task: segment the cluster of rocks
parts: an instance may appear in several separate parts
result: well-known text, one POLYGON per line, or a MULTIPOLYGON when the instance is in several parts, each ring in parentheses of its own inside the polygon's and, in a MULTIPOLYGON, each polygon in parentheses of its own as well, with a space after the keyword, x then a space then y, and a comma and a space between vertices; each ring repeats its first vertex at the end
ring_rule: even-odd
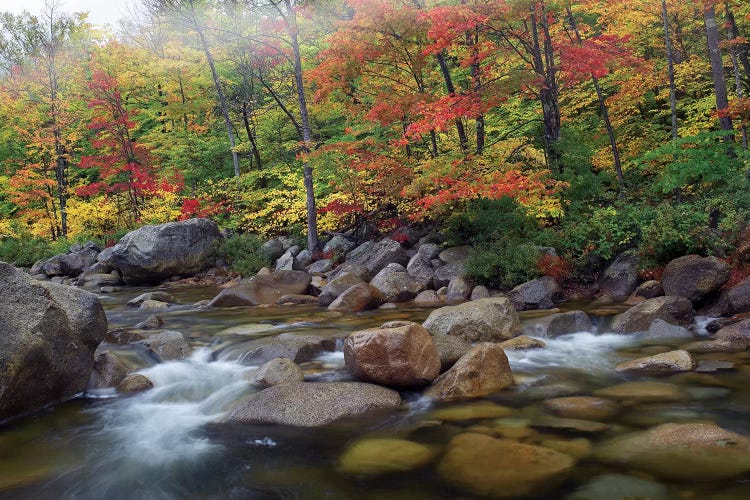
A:
POLYGON ((150 226, 144 226, 127 234, 114 246, 103 250, 93 243, 71 246, 68 252, 35 263, 30 270, 32 277, 40 281, 47 280, 57 283, 78 286, 87 290, 99 293, 113 292, 123 285, 151 284, 186 276, 192 276, 214 265, 213 256, 216 244, 222 237, 217 225, 208 219, 192 219, 186 221, 150 226))

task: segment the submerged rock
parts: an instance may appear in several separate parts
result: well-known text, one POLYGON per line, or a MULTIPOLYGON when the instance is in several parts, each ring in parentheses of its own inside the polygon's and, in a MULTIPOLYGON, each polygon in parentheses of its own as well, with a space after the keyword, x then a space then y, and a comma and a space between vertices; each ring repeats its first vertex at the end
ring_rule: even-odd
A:
POLYGON ((513 379, 507 357, 499 345, 492 343, 479 343, 457 361, 453 367, 436 379, 432 386, 427 389, 424 395, 439 400, 456 400, 482 397, 498 391, 513 384, 513 379))
POLYGON ((301 363, 310 361, 322 353, 334 351, 336 346, 336 339, 320 337, 310 335, 304 336, 291 333, 285 333, 277 336, 260 340, 246 347, 245 351, 237 354, 237 361, 247 365, 255 365, 262 364, 277 358, 286 358, 296 363, 301 363))
POLYGON ((598 500, 631 499, 670 500, 670 496, 666 487, 659 483, 636 477, 622 474, 603 474, 594 478, 571 494, 566 496, 564 500, 598 500))
POLYGON ((595 452, 596 458, 604 462, 622 465, 631 468, 636 468, 671 480, 706 481, 732 478, 750 471, 750 438, 724 429, 712 423, 695 423, 681 424, 667 423, 642 432, 636 432, 615 438, 600 445, 595 452))
POLYGON ((339 470, 344 473, 372 476, 412 470, 423 466, 431 462, 439 452, 437 448, 402 439, 390 438, 372 438, 357 441, 346 450, 339 460, 339 470))
POLYGON ((439 375, 441 364, 435 343, 427 330, 417 323, 409 322, 391 322, 376 328, 354 332, 347 337, 344 344, 344 356, 347 368, 355 378, 365 381, 385 385, 406 387, 427 385, 439 375))
POLYGON ((584 396, 570 396, 550 399, 544 402, 545 408, 562 417, 569 418, 589 420, 605 420, 610 418, 617 414, 620 410, 620 406, 614 401, 604 398, 584 396))
POLYGON ((156 301, 169 304, 173 304, 178 303, 174 296, 166 292, 160 291, 156 291, 154 292, 150 292, 144 293, 130 300, 127 304, 127 306, 132 307, 139 307, 144 303, 148 301, 156 301))
POLYGON ((460 337, 468 341, 498 341, 507 340, 516 336, 521 333, 522 329, 518 316, 508 299, 504 297, 493 297, 495 298, 482 299, 453 306, 442 307, 432 312, 423 324, 433 335, 451 335, 460 337))
POLYGON ((452 422, 456 422, 479 419, 486 419, 506 417, 513 415, 514 411, 510 408, 488 401, 481 401, 463 404, 455 404, 436 409, 427 414, 427 418, 431 420, 438 420, 452 422))
POLYGON ((512 498, 529 495, 554 486, 557 482, 562 481, 575 464, 575 460, 570 456, 547 448, 525 444, 510 440, 497 439, 481 434, 465 433, 457 436, 449 442, 446 453, 438 466, 438 471, 445 480, 460 488, 475 494, 501 498, 512 498))
POLYGON ((318 383, 303 382, 296 384, 284 384, 271 387, 250 396, 239 402, 235 408, 225 417, 224 422, 231 423, 269 423, 305 427, 314 427, 329 424, 344 417, 353 416, 376 410, 396 409, 401 403, 400 395, 396 391, 371 384, 352 382, 318 383))
POLYGON ((675 402, 688 400, 691 397, 677 385, 663 382, 642 381, 644 382, 628 382, 605 388, 594 391, 595 396, 610 398, 631 404, 638 402, 642 403, 653 402, 675 402))

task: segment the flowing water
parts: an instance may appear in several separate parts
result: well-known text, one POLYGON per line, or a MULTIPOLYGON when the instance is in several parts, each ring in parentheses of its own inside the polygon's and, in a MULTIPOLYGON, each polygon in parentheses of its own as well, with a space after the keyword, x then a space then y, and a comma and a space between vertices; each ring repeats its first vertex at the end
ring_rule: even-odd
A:
MULTIPOLYGON (((638 337, 607 333, 608 317, 595 317, 596 330, 547 339, 545 349, 507 352, 517 384, 487 399, 510 408, 511 416, 502 419, 472 418, 444 421, 435 418, 433 403, 416 392, 402 393, 406 405, 389 415, 374 415, 343 421, 316 430, 267 425, 229 425, 216 423, 237 400, 254 391, 245 378, 255 367, 238 363, 248 348, 263 339, 281 334, 343 339, 348 333, 398 319, 422 322, 431 311, 410 306, 346 316, 315 307, 201 309, 184 305, 162 314, 166 328, 184 332, 195 352, 188 360, 158 363, 145 350, 104 344, 99 350, 111 349, 131 368, 153 380, 154 389, 131 396, 119 396, 112 390, 100 390, 0 427, 0 498, 166 499, 179 498, 429 499, 478 498, 443 481, 433 463, 409 472, 369 477, 341 473, 338 460, 348 444, 364 437, 399 437, 441 448, 453 437, 469 428, 479 432, 493 426, 524 427, 545 414, 544 399, 569 395, 584 395, 629 380, 613 371, 613 366, 627 359, 669 350, 638 337)), ((607 431, 593 434, 574 429, 536 428, 524 432, 522 439, 531 443, 554 440, 580 444, 584 436, 593 446, 611 437, 668 422, 710 421, 750 436, 750 359, 742 353, 705 355, 702 359, 731 359, 737 366, 732 371, 674 376, 660 381, 675 384, 690 397, 678 403, 638 403, 625 407, 609 424, 607 431)), ((715 482, 665 481, 646 471, 604 465, 590 456, 582 458, 565 482, 545 492, 545 498, 621 498, 607 478, 616 478, 632 489, 646 480, 650 497, 683 499, 750 498, 750 476, 715 482), (580 494, 591 480, 610 484, 599 496, 580 494)), ((112 328, 135 325, 150 314, 124 306, 126 302, 144 290, 130 289, 102 298, 112 328)), ((310 381, 350 380, 339 348, 301 366, 310 381)), ((185 305, 216 295, 216 288, 169 290, 185 305)), ((705 333, 706 319, 696 323, 696 331, 705 333)), ((524 323, 534 323, 534 314, 523 318, 524 323)))

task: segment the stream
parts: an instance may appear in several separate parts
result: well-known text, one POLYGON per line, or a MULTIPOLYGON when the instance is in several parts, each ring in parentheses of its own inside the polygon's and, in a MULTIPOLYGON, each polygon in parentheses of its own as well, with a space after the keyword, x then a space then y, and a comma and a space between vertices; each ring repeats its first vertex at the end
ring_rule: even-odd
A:
MULTIPOLYGON (((550 415, 543 405, 544 399, 572 395, 592 395, 596 390, 633 380, 613 371, 615 365, 625 360, 667 350, 639 337, 607 333, 610 315, 593 316, 595 329, 545 340, 546 348, 507 353, 517 384, 486 399, 511 409, 511 417, 444 420, 436 419, 434 404, 414 391, 401 392, 405 405, 393 414, 348 419, 323 428, 307 429, 268 425, 217 424, 236 401, 254 391, 245 378, 255 368, 238 363, 245 343, 281 333, 342 339, 351 332, 395 320, 423 321, 431 310, 409 306, 346 315, 311 306, 202 309, 187 305, 216 295, 217 288, 169 288, 182 305, 163 313, 164 328, 184 332, 194 350, 190 359, 156 364, 148 352, 127 346, 102 345, 99 350, 111 349, 131 368, 154 382, 154 389, 130 396, 117 395, 113 390, 99 390, 0 427, 0 498, 153 499, 197 498, 202 499, 428 499, 479 498, 444 481, 432 464, 407 472, 368 477, 342 473, 338 466, 340 456, 350 443, 364 437, 397 437, 441 448, 454 436, 476 426, 525 427, 536 418, 550 415)), ((746 354, 702 354, 700 359, 732 360, 736 369, 712 373, 691 373, 658 379, 675 385, 690 397, 677 403, 643 402, 624 406, 621 412, 606 421, 610 428, 598 434, 571 429, 535 428, 527 433, 531 442, 554 440, 580 444, 585 437, 594 447, 600 441, 667 422, 712 422, 738 433, 750 435, 750 356, 746 354)), ((649 483, 649 498, 682 499, 750 499, 750 476, 710 482, 666 481, 647 471, 604 465, 590 456, 580 459, 565 481, 537 498, 614 498, 624 483, 627 492, 649 483), (592 483, 601 485, 597 497, 592 483)), ((125 306, 128 300, 149 289, 131 288, 101 297, 112 329, 136 324, 152 314, 125 306)), ((336 350, 301 365, 309 381, 349 380, 339 342, 336 350)), ((525 325, 533 322, 538 313, 520 315, 525 325)), ((470 403, 453 403, 450 407, 471 407, 470 403)), ((572 304, 562 310, 582 308, 572 304)), ((695 327, 701 332, 704 320, 695 327)))

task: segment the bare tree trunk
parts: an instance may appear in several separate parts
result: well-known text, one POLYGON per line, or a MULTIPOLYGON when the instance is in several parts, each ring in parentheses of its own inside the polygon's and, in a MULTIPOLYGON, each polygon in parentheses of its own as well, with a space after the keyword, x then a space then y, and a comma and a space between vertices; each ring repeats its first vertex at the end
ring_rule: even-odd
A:
MULTIPOLYGON (((444 53, 440 52, 436 56, 445 84, 447 92, 452 95, 455 94, 455 88, 445 58, 444 53)), ((468 149, 468 139, 461 118, 456 120, 456 129, 458 134, 461 151, 465 153, 468 149)))
POLYGON ((243 120, 245 128, 247 135, 252 147, 252 153, 256 163, 259 170, 262 169, 262 162, 254 135, 252 132, 249 120, 248 110, 248 106, 247 102, 242 102, 242 108, 243 120))
MULTIPOLYGON (((738 59, 736 47, 734 44, 737 34, 734 30, 734 24, 731 22, 727 22, 727 38, 729 42, 729 48, 733 69, 735 84, 735 88, 736 94, 739 99, 743 99, 744 95, 744 92, 740 75, 738 59)), ((741 124, 742 143, 743 149, 748 149, 748 135, 747 126, 743 120, 741 124)), ((732 14, 729 6, 729 2, 725 0, 725 10, 727 19, 732 19, 732 14)))
MULTIPOLYGON (((739 45, 736 54, 743 67, 747 78, 750 79, 750 43, 746 40, 741 44, 739 45)), ((727 16, 727 21, 735 37, 739 37, 740 35, 733 12, 729 8, 728 3, 725 3, 727 16)))
MULTIPOLYGON (((309 153, 312 148, 312 134, 307 106, 302 70, 301 56, 298 37, 299 33, 295 12, 290 0, 283 0, 286 8, 287 23, 293 51, 295 80, 299 105, 303 137, 303 153, 309 153)), ((319 243, 317 227, 317 217, 316 204, 313 181, 313 169, 306 157, 303 162, 304 183, 306 194, 306 200, 308 235, 308 251, 313 255, 319 251, 319 243)))
MULTIPOLYGON (((711 62, 712 74, 714 85, 714 90, 717 110, 720 112, 727 109, 728 105, 728 100, 726 84, 724 74, 721 50, 719 44, 719 37, 717 24, 715 16, 715 6, 709 5, 704 11, 704 18, 710 62, 711 62)), ((719 122, 722 130, 727 131, 726 140, 730 141, 734 141, 734 137, 732 121, 728 115, 721 113, 719 116, 719 122)))
POLYGON ((676 92, 674 68, 673 52, 669 28, 668 14, 666 0, 662 0, 662 17, 664 30, 666 51, 667 52, 668 74, 670 94, 670 103, 672 127, 672 139, 675 140, 678 138, 678 128, 676 104, 676 92))

